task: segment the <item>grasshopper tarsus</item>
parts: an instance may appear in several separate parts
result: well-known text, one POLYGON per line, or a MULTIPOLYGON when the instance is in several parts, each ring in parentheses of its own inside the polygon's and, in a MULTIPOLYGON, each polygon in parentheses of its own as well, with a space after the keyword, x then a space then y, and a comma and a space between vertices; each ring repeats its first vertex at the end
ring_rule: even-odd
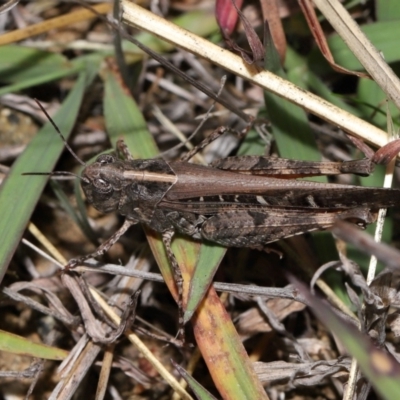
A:
POLYGON ((130 161, 134 160, 134 159, 127 146, 123 140, 121 139, 120 138, 117 142, 116 146, 117 154, 120 158, 126 160, 126 161, 130 161))

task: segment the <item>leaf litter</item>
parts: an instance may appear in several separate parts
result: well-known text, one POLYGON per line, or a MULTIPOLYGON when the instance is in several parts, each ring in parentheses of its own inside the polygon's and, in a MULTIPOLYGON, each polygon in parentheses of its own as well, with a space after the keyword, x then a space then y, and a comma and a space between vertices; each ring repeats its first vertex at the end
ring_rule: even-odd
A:
MULTIPOLYGON (((123 337, 130 330, 137 333, 150 350, 173 375, 172 358, 188 368, 193 353, 191 349, 177 349, 172 345, 177 327, 177 311, 173 300, 163 284, 128 276, 115 276, 89 271, 81 278, 60 273, 52 263, 20 244, 2 283, 3 300, 1 329, 18 334, 35 342, 40 342, 71 351, 70 356, 56 373, 56 363, 47 361, 44 368, 49 379, 38 373, 38 384, 33 390, 33 398, 67 397, 79 389, 62 386, 63 379, 74 370, 79 382, 87 374, 79 388, 93 394, 101 368, 107 368, 111 378, 105 382, 105 391, 116 390, 122 399, 133 395, 143 398, 170 398, 171 392, 157 368, 123 337), (106 314, 97 308, 95 300, 89 293, 95 287, 124 318, 119 330, 106 314), (112 362, 102 355, 105 348, 113 354, 112 362), (129 299, 140 290, 136 307, 129 299)), ((340 398, 350 370, 350 358, 348 352, 310 312, 307 301, 299 302, 289 298, 289 293, 300 295, 295 287, 287 285, 286 271, 310 279, 300 263, 291 258, 241 249, 229 249, 215 279, 232 284, 253 283, 262 288, 282 288, 275 298, 246 295, 244 285, 240 286, 240 294, 229 294, 225 303, 254 363, 254 369, 269 395, 285 392, 286 398, 340 398)), ((368 287, 358 265, 342 252, 335 266, 346 283, 344 288, 349 298, 347 322, 357 320, 362 332, 370 337, 378 347, 384 348, 398 360, 399 356, 396 339, 400 334, 398 304, 398 253, 391 246, 374 244, 361 232, 352 230, 349 236, 363 252, 377 254, 387 266, 368 287)), ((160 150, 165 151, 177 145, 177 140, 155 117, 153 104, 187 137, 197 128, 196 117, 208 110, 213 101, 153 61, 145 60, 140 67, 129 67, 131 75, 138 77, 132 91, 160 150)), ((90 252, 95 247, 72 222, 50 189, 45 189, 31 219, 67 259, 90 252)), ((66 59, 73 59, 90 53, 97 44, 107 44, 100 51, 110 51, 112 40, 108 27, 100 20, 93 20, 45 33, 23 45, 56 53, 62 52, 66 59)), ((98 64, 99 74, 85 96, 71 143, 79 156, 86 160, 111 147, 107 137, 102 103, 104 64, 98 64)), ((40 121, 42 117, 32 105, 32 97, 56 107, 75 83, 75 78, 72 74, 56 81, 51 80, 20 90, 17 98, 2 97, 0 101, 12 110, 25 106, 24 112, 40 121)), ((104 259, 104 263, 124 265, 127 271, 158 272, 153 259, 145 245, 144 234, 140 227, 134 227, 104 259)), ((191 58, 181 50, 165 55, 182 70, 218 90, 223 71, 201 60, 191 58)), ((230 75, 221 95, 241 109, 251 109, 255 114, 263 108, 262 92, 230 75)), ((57 2, 55 7, 38 9, 20 4, 7 29, 17 29, 18 17, 29 21, 39 17, 44 20, 77 10, 76 6, 57 2)), ((242 127, 244 122, 217 103, 195 143, 220 125, 242 127)), ((90 207, 86 207, 88 221, 100 241, 110 236, 120 222, 116 215, 103 216, 90 207)), ((334 154, 344 153, 350 160, 354 153, 346 138, 329 127, 335 136, 318 135, 319 148, 334 148, 334 154)), ((27 393, 30 381, 8 377, 1 389, 3 395, 27 393)), ((215 150, 220 157, 226 157, 238 143, 228 136, 206 149, 205 157, 215 150)), ((192 369, 194 377, 215 395, 217 389, 208 381, 205 364, 198 362, 192 369)), ((0 161, 9 165, 29 139, 23 137, 22 143, 10 143, 0 161)), ((69 154, 63 154, 56 169, 79 172, 69 154)), ((27 357, 18 365, 5 357, 1 370, 25 371, 27 357)), ((265 143, 257 137, 246 146, 253 146, 253 155, 264 151, 265 143)), ((76 203, 72 183, 60 182, 72 204, 76 203)), ((31 121, 32 127, 21 126, 18 132, 26 135, 36 125, 31 121)), ((315 252, 312 256, 316 266, 325 263, 315 252)), ((167 156, 173 160, 182 152, 180 148, 167 156)), ((306 253, 314 248, 308 239, 306 253)), ((170 12, 180 7, 172 3, 170 12)), ((28 232, 25 238, 36 241, 28 232)), ((341 227, 333 230, 338 236, 341 227)), ((188 340, 192 333, 187 329, 188 340)))

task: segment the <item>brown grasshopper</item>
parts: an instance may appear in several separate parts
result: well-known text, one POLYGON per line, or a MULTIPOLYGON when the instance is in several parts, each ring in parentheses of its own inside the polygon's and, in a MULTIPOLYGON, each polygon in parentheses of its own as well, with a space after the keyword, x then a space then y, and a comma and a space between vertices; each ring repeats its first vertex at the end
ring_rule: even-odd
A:
POLYGON ((352 221, 362 227, 375 221, 377 209, 397 205, 400 198, 400 190, 321 183, 281 178, 348 173, 367 175, 373 171, 374 163, 371 159, 343 162, 312 162, 253 156, 233 157, 219 160, 208 166, 192 164, 187 161, 195 154, 194 150, 179 161, 166 161, 162 159, 134 160, 121 140, 117 147, 117 155, 100 155, 94 163, 86 166, 81 175, 81 185, 89 203, 104 214, 115 211, 126 217, 122 227, 92 254, 70 262, 67 267, 71 268, 90 257, 97 256, 108 250, 130 226, 140 222, 160 233, 170 262, 173 268, 179 296, 180 324, 180 338, 183 339, 182 275, 170 246, 175 231, 196 239, 214 242, 227 247, 247 247, 262 250, 266 249, 269 243, 298 234, 330 228, 337 219, 352 221))
MULTIPOLYGON (((108 154, 100 155, 94 163, 85 166, 80 178, 82 188, 89 203, 102 213, 117 211, 126 218, 121 228, 92 254, 71 260, 67 265, 67 269, 73 268, 87 259, 101 255, 109 249, 131 225, 142 223, 160 233, 174 272, 179 295, 180 322, 182 327, 182 276, 171 248, 172 237, 176 231, 196 239, 214 242, 227 247, 246 247, 262 250, 266 249, 268 243, 312 231, 323 230, 331 227, 337 219, 352 221, 362 227, 375 221, 377 209, 397 205, 400 198, 400 190, 337 184, 321 183, 292 179, 299 177, 348 173, 368 175, 374 170, 375 158, 341 162, 313 162, 253 156, 231 157, 215 161, 209 166, 196 165, 188 162, 195 153, 225 132, 228 128, 219 128, 209 138, 178 161, 166 161, 162 159, 134 160, 122 140, 118 142, 116 156, 108 154)), ((66 143, 69 150, 74 153, 66 143)))

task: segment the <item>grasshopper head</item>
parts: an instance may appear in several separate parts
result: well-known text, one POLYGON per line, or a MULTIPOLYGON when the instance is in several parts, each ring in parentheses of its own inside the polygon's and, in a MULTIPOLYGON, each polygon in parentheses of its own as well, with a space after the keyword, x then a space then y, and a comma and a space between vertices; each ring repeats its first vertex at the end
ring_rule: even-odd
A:
POLYGON ((97 210, 103 213, 107 213, 118 210, 121 196, 121 192, 123 185, 123 163, 111 155, 105 154, 98 157, 94 163, 89 165, 83 170, 81 178, 81 186, 89 203, 93 205, 97 210))

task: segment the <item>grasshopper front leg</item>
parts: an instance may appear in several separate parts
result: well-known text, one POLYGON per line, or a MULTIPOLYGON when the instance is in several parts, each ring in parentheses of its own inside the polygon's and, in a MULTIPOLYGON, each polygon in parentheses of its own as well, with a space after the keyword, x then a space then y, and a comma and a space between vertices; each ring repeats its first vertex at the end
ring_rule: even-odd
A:
POLYGON ((122 226, 108 239, 99 246, 94 252, 76 259, 71 259, 65 267, 66 270, 72 269, 90 258, 95 258, 103 254, 108 251, 131 226, 137 223, 138 221, 126 218, 122 226))

